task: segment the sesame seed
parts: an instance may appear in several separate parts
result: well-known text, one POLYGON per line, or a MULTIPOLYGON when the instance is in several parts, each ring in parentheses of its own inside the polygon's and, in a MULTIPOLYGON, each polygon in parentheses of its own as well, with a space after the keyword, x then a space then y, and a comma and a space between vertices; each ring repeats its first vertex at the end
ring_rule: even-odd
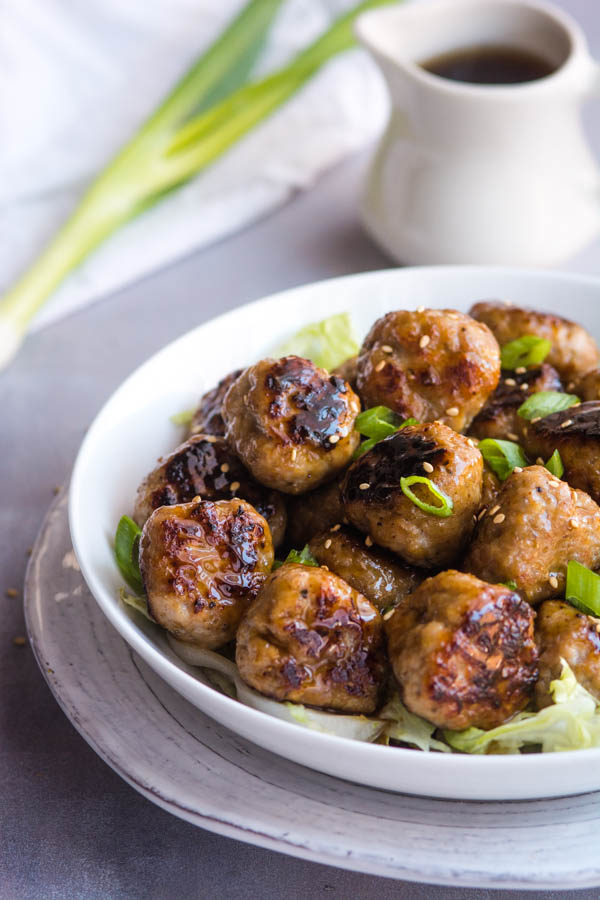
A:
POLYGON ((340 435, 336 434, 334 434, 329 437, 329 443, 334 444, 336 444, 340 439, 340 435))
POLYGON ((516 380, 513 378, 506 378, 505 380, 505 384, 512 387, 512 386, 516 386, 516 380))
POLYGON ((540 457, 539 456, 536 460, 536 465, 539 465, 544 466, 544 460, 540 457))
POLYGON ((579 528, 579 524, 578 520, 574 518, 570 518, 569 521, 569 525, 573 528, 575 529, 579 528))
POLYGON ((467 438, 467 442, 471 447, 475 447, 475 443, 474 442, 471 438, 467 438))
POLYGON ((515 369, 516 374, 524 374, 527 370, 525 366, 520 366, 515 369))
POLYGON ((223 463, 220 467, 220 471, 223 473, 227 473, 228 472, 230 467, 228 463, 223 463))
POLYGON ((25 646, 26 644, 26 638, 23 636, 17 636, 13 638, 13 644, 16 646, 25 646))
POLYGON ((375 372, 380 372, 386 365, 386 361, 384 360, 380 360, 375 367, 375 372))
POLYGON ((199 503, 203 500, 202 499, 201 495, 197 495, 193 498, 192 502, 195 503, 199 503))
POLYGON ((459 410, 457 407, 453 406, 446 409, 446 414, 449 416, 457 416, 459 412, 459 410))
POLYGON ((332 526, 333 527, 329 530, 332 532, 336 532, 340 530, 341 526, 339 523, 332 526))
POLYGON ((516 466, 513 468, 513 472, 517 473, 521 473, 523 472, 523 468, 518 466, 516 466))
POLYGON ((393 353, 393 349, 390 345, 386 344, 382 345, 381 350, 386 353, 389 354, 393 353))
POLYGON ((518 440, 518 436, 517 434, 513 432, 509 432, 507 435, 507 438, 512 441, 516 441, 518 440))
POLYGON ((364 491, 370 488, 370 483, 364 482, 359 484, 359 489, 364 491))
POLYGON ((532 424, 534 424, 540 421, 542 417, 540 416, 536 416, 531 420, 532 424))
POLYGON ((562 422, 560 426, 561 428, 565 428, 573 424, 573 420, 572 419, 568 419, 563 422, 562 422))
POLYGON ((364 542, 367 547, 371 547, 373 544, 373 542, 370 536, 367 535, 364 542))
POLYGON ((520 385, 520 389, 523 391, 527 391, 529 388, 529 384, 527 383, 523 383, 520 385))
POLYGON ((231 483, 230 489, 233 493, 234 492, 238 490, 240 486, 240 482, 239 481, 235 481, 231 483))
POLYGON ((479 513, 477 517, 478 520, 481 520, 486 513, 487 511, 487 507, 483 507, 481 511, 479 513))
POLYGON ((217 439, 216 436, 210 435, 206 435, 208 436, 205 436, 204 440, 209 443, 215 443, 217 439))
POLYGON ((319 567, 323 570, 328 571, 329 571, 329 567, 326 565, 324 564, 319 567))
POLYGON ((330 548, 332 544, 332 540, 331 539, 327 539, 324 545, 325 549, 329 549, 330 548))
POLYGON ((454 312, 451 312, 447 314, 447 317, 450 319, 455 320, 459 319, 459 314, 454 312))
POLYGON ((13 588, 7 588, 5 592, 7 597, 16 598, 18 595, 17 589, 13 588))
POLYGON ((422 304, 421 306, 417 307, 416 313, 420 313, 424 312, 425 308, 422 304))
POLYGON ((423 335, 420 340, 419 342, 419 346, 422 350, 423 349, 429 344, 431 339, 429 335, 423 335))
POLYGON ((385 612, 383 616, 383 620, 387 621, 388 620, 393 616, 395 612, 395 608, 392 608, 385 612))
POLYGON ((499 510, 500 509, 500 505, 496 505, 490 509, 489 514, 490 516, 494 516, 499 510))
POLYGON ((295 446, 293 449, 292 447, 291 457, 292 461, 295 461, 297 456, 297 449, 295 446))
POLYGON ((425 472, 431 473, 435 470, 432 464, 428 462, 424 462, 423 464, 423 468, 425 472))
POLYGON ((550 576, 549 578, 549 582, 550 586, 554 589, 558 589, 558 578, 555 576, 550 576))
POLYGON ((500 513, 494 517, 493 522, 495 524, 500 524, 504 522, 506 517, 503 513, 500 513))
POLYGON ((567 390, 571 391, 572 390, 575 388, 575 382, 571 381, 567 386, 567 390))

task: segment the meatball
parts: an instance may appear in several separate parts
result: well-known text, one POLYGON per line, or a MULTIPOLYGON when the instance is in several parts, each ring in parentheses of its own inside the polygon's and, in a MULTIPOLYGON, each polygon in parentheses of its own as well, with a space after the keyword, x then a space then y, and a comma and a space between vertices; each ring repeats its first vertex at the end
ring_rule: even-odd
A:
POLYGON ((588 492, 595 501, 600 502, 600 401, 589 401, 545 417, 535 422, 524 422, 522 443, 530 457, 547 459, 558 448, 564 466, 564 477, 572 486, 588 492))
POLYGON ((482 483, 481 507, 477 517, 482 519, 481 511, 489 509, 497 502, 497 497, 502 487, 502 483, 496 474, 490 469, 488 465, 484 464, 483 468, 482 483))
POLYGON ((541 391, 562 391, 562 385, 557 371, 551 366, 545 363, 540 366, 528 368, 517 372, 503 370, 498 386, 472 424, 469 432, 479 439, 492 438, 506 439, 516 441, 520 439, 521 430, 524 420, 518 415, 517 411, 526 398, 532 394, 541 391))
POLYGON ((232 640, 244 611, 263 585, 273 563, 273 548, 267 521, 243 500, 199 501, 168 507, 164 506, 154 511, 144 526, 140 543, 140 569, 147 596, 149 612, 158 623, 180 640, 208 649, 218 648, 232 640))
MULTIPOLYGON (((441 568, 453 562, 464 548, 472 534, 475 514, 480 510, 483 462, 481 454, 470 441, 443 424, 434 423, 420 426, 408 426, 378 443, 354 462, 347 472, 342 487, 342 496, 348 520, 377 543, 397 553, 407 562, 416 566, 441 568), (453 502, 452 513, 446 517, 422 510, 407 497, 401 488, 401 478, 415 475, 427 478, 453 502)), ((440 501, 429 493, 426 485, 417 483, 409 487, 418 498, 434 506, 440 506, 440 501)))
POLYGON ((584 401, 593 401, 600 400, 600 367, 587 372, 583 377, 568 383, 567 388, 568 392, 573 392, 584 401))
POLYGON ((342 378, 351 386, 353 390, 356 390, 356 382, 358 358, 355 356, 349 358, 332 370, 332 374, 338 375, 342 378))
POLYGON ((345 520, 345 513, 341 497, 341 486, 343 479, 343 475, 313 491, 291 498, 289 502, 288 527, 286 534, 287 542, 295 548, 300 548, 310 541, 320 531, 341 523, 345 520))
POLYGON ((370 602, 338 576, 322 568, 286 563, 269 576, 260 594, 247 611, 238 629, 236 645, 236 660, 241 676, 251 687, 272 698, 352 713, 373 713, 377 707, 385 676, 383 648, 383 626, 380 614, 370 602))
POLYGON ((210 391, 204 394, 199 401, 199 405, 193 417, 190 427, 190 435, 201 433, 220 436, 225 436, 225 425, 221 413, 223 399, 229 387, 239 376, 243 370, 237 369, 227 375, 210 391))
POLYGON ((420 422, 440 421, 461 432, 466 429, 497 385, 500 373, 499 347, 489 329, 464 314, 450 310, 427 309, 420 311, 399 311, 389 313, 375 322, 364 342, 358 358, 357 389, 365 407, 385 405, 404 418, 413 417, 420 422))
POLYGON ((549 690, 551 682, 560 677, 562 670, 562 658, 568 663, 578 682, 600 702, 600 620, 580 612, 568 603, 556 600, 549 600, 542 604, 539 610, 536 622, 536 637, 539 654, 539 678, 535 690, 536 707, 540 709, 551 704, 552 700, 549 690))
POLYGON ((533 631, 534 613, 531 607, 514 592, 502 585, 486 583, 470 575, 450 570, 425 580, 393 614, 386 624, 390 662, 407 709, 440 727, 457 730, 473 727, 489 729, 501 724, 527 705, 537 677, 537 653, 533 631))
POLYGON ((159 460, 159 465, 147 476, 138 489, 134 514, 135 521, 141 526, 156 508, 189 502, 198 496, 212 500, 230 499, 234 496, 247 500, 268 521, 274 546, 279 546, 283 540, 286 526, 286 510, 284 498, 281 494, 266 488, 253 479, 223 439, 210 435, 196 435, 178 447, 174 452, 164 459, 159 460))
POLYGON ((555 368, 563 381, 568 382, 587 372, 598 364, 600 358, 596 342, 583 327, 556 315, 509 305, 499 302, 479 302, 472 307, 470 313, 473 318, 486 324, 491 330, 501 346, 525 335, 534 335, 550 340, 552 347, 545 361, 555 368))
POLYGON ((564 594, 567 563, 573 559, 590 568, 600 565, 600 508, 588 495, 571 487, 548 472, 544 467, 535 465, 511 474, 503 484, 496 503, 481 520, 463 565, 465 570, 489 582, 515 583, 522 596, 532 604, 564 594))
MULTIPOLYGON (((351 529, 334 525, 332 529, 318 534, 310 541, 309 548, 321 566, 325 566, 344 580, 362 594, 380 610, 396 605, 422 581, 423 576, 418 570, 404 565, 390 553, 374 546, 366 546, 364 537, 351 529)), ((372 543, 368 537, 367 542, 372 543)))
POLYGON ((261 483, 289 494, 301 493, 332 479, 348 463, 360 439, 353 426, 360 407, 359 399, 346 382, 338 376, 329 374, 309 361, 295 356, 288 356, 278 360, 266 359, 244 371, 226 393, 222 410, 228 441, 251 472, 261 483))

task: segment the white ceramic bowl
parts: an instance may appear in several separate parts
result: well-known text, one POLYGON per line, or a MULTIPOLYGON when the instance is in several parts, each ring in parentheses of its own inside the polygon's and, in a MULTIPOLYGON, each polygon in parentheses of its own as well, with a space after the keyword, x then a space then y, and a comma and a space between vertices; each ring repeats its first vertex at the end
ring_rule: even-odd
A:
POLYGON ((70 525, 74 548, 86 581, 104 613, 129 644, 162 677, 193 704, 239 734, 280 755, 320 771, 379 788, 429 796, 468 799, 521 799, 567 795, 600 788, 600 750, 517 756, 470 756, 431 753, 366 744, 311 731, 266 715, 226 697, 209 686, 200 670, 187 667, 170 651, 163 631, 119 604, 118 591, 122 585, 110 545, 120 515, 131 512, 137 486, 159 456, 172 449, 183 438, 182 431, 171 423, 170 415, 194 405, 200 394, 231 370, 268 355, 272 347, 305 324, 336 312, 349 311, 361 336, 376 318, 389 310, 421 306, 467 308, 478 299, 499 298, 567 315, 600 337, 600 280, 545 272, 477 267, 433 267, 383 271, 331 280, 287 291, 245 306, 202 325, 163 349, 131 375, 106 403, 89 430, 77 457, 70 489, 70 525))

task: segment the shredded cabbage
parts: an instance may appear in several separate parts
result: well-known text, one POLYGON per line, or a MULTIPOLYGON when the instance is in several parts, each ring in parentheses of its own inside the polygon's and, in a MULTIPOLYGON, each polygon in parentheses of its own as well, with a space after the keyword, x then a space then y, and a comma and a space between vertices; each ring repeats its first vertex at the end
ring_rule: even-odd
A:
POLYGON ((553 698, 553 704, 536 713, 526 712, 518 714, 509 722, 488 731, 472 728, 457 732, 445 731, 443 735, 452 748, 466 753, 481 754, 488 752, 518 753, 522 747, 530 745, 541 745, 542 752, 552 752, 600 747, 600 708, 594 697, 578 683, 569 665, 563 658, 561 677, 550 683, 550 692, 553 698))
POLYGON ((382 709, 379 717, 387 723, 380 741, 388 743, 390 739, 413 745, 423 751, 438 750, 444 752, 451 752, 448 745, 431 737, 436 729, 435 725, 408 711, 399 698, 397 693, 382 709))
POLYGON ((311 360, 318 366, 330 371, 352 356, 356 355, 359 349, 359 344, 354 332, 353 325, 349 314, 344 312, 305 326, 272 351, 272 355, 279 357, 294 355, 300 356, 311 360))

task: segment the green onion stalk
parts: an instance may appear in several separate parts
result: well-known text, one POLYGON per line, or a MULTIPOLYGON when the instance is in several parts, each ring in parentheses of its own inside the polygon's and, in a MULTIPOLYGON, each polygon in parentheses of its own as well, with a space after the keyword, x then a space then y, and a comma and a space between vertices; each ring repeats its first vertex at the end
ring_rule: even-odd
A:
POLYGON ((333 56, 350 48, 354 44, 353 21, 363 10, 393 2, 389 0, 365 0, 336 20, 326 32, 285 66, 260 80, 244 83, 282 0, 251 0, 220 37, 193 65, 159 107, 91 185, 78 206, 37 260, 0 301, 0 368, 5 365, 18 349, 31 319, 48 297, 70 272, 118 228, 204 169, 292 96, 333 56))

